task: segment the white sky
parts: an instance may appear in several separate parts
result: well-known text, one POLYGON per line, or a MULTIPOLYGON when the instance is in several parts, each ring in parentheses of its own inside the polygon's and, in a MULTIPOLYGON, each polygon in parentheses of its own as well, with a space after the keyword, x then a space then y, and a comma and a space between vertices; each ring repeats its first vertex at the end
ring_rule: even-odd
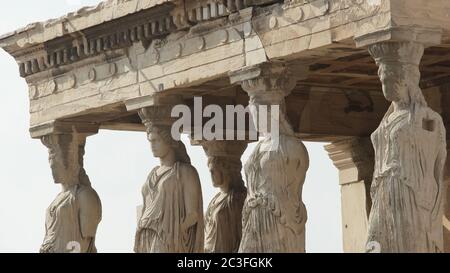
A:
MULTIPOLYGON (((19 77, 18 67, 12 57, 0 49, 0 125, 0 252, 37 252, 43 239, 45 210, 61 188, 54 184, 47 160, 48 156, 45 147, 37 140, 32 140, 28 134, 29 116, 28 88, 24 80, 19 77)), ((136 226, 136 206, 141 203, 140 191, 149 171, 158 163, 152 156, 144 133, 135 133, 102 131, 97 135, 89 138, 86 150, 85 167, 93 185, 100 196, 103 206, 103 218, 97 233, 97 247, 99 252, 131 252, 133 248, 134 233, 136 226)), ((307 252, 342 252, 340 194, 337 171, 332 164, 323 148, 323 144, 307 143, 311 163, 304 188, 303 199, 308 211, 307 236, 307 252)), ((0 8, 0 34, 6 33, 33 22, 57 17, 83 6, 97 4, 99 0, 45 0, 41 1, 15 0, 0 8)), ((217 191, 212 186, 203 150, 199 147, 186 146, 202 182, 205 207, 217 191)), ((244 162, 248 158, 254 145, 247 149, 243 158, 244 162)))

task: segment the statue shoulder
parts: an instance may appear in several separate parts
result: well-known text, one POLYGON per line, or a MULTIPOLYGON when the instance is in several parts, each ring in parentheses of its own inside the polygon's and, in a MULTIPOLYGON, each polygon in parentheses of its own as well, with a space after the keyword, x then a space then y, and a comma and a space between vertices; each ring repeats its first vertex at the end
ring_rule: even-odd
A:
POLYGON ((77 198, 82 205, 93 207, 91 206, 101 206, 101 202, 99 197, 97 193, 93 188, 89 186, 81 185, 78 190, 77 193, 77 198))
POLYGON ((287 149, 293 153, 304 152, 308 151, 302 141, 298 138, 293 136, 286 136, 280 138, 280 144, 284 145, 287 149))
POLYGON ((427 106, 428 107, 422 107, 421 110, 421 115, 425 118, 427 118, 442 122, 443 121, 441 115, 437 112, 435 111, 431 108, 427 106))
POLYGON ((179 171, 184 174, 184 175, 189 176, 195 177, 196 175, 198 178, 198 173, 195 167, 190 164, 186 163, 179 163, 179 171))
POLYGON ((178 170, 180 178, 186 186, 193 189, 195 188, 199 188, 200 186, 200 180, 199 175, 196 169, 191 164, 183 163, 179 163, 178 167, 179 169, 178 170))
POLYGON ((299 138, 295 137, 287 137, 285 138, 280 138, 280 145, 284 146, 284 149, 287 154, 288 157, 292 159, 296 159, 300 160, 302 164, 306 165, 304 166, 309 166, 309 154, 306 147, 302 141, 299 138))
MULTIPOLYGON (((160 166, 157 166, 153 168, 152 169, 147 176, 147 182, 151 180, 153 176, 153 175, 157 170, 159 167, 160 166)), ((145 188, 145 185, 144 186, 145 188)))
POLYGON ((102 218, 102 208, 100 199, 96 191, 92 187, 84 185, 81 185, 78 190, 78 195, 77 195, 79 210, 79 217, 80 231, 83 238, 87 238, 90 237, 95 238, 98 224, 99 224, 102 218))

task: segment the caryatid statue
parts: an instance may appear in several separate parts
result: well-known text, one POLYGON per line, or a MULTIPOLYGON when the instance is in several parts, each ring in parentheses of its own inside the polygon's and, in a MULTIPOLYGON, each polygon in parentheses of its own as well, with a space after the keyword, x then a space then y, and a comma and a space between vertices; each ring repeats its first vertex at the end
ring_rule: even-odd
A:
POLYGON ((296 78, 285 66, 267 64, 241 72, 241 86, 249 94, 252 115, 255 124, 261 123, 257 129, 264 138, 258 144, 256 148, 244 166, 246 176, 248 192, 243 211, 243 233, 239 253, 286 253, 305 252, 305 226, 307 219, 307 212, 302 199, 302 189, 309 164, 309 158, 307 150, 302 142, 296 135, 286 116, 285 98, 296 85, 296 78), (252 77, 257 74, 256 78, 245 79, 246 72, 252 77), (257 121, 265 120, 270 121, 265 124, 257 121))
POLYGON ((371 192, 373 204, 369 219, 369 225, 367 247, 367 252, 441 252, 443 248, 443 232, 442 228, 443 210, 442 196, 444 192, 443 177, 443 170, 446 157, 446 135, 441 116, 429 108, 419 87, 420 76, 419 65, 424 52, 424 46, 418 43, 408 42, 385 42, 372 45, 369 50, 379 66, 379 74, 384 95, 392 103, 378 128, 372 135, 372 140, 375 152, 375 165, 371 192))
POLYGON ((48 148, 50 165, 55 183, 61 184, 62 190, 51 204, 47 211, 46 218, 46 232, 43 244, 40 249, 40 253, 65 253, 69 252, 88 253, 96 253, 95 239, 97 228, 101 220, 102 209, 100 200, 96 192, 91 186, 89 178, 86 173, 83 166, 83 159, 86 140, 86 135, 74 133, 72 134, 58 134, 43 136, 42 139, 43 144, 48 148))
POLYGON ((139 113, 146 127, 153 155, 160 159, 160 166, 154 168, 149 175, 147 180, 142 189, 143 201, 142 213, 139 221, 135 239, 135 253, 203 253, 204 241, 204 227, 201 185, 197 171, 192 165, 183 143, 173 138, 171 134, 171 121, 155 118, 166 112, 159 107, 148 107, 143 109, 139 113))
POLYGON ((205 252, 210 253, 238 253, 242 232, 242 210, 247 192, 242 177, 241 172, 242 168, 241 157, 247 146, 246 141, 217 141, 205 141, 201 143, 208 157, 208 166, 211 173, 212 181, 214 186, 220 188, 220 192, 213 198, 208 207, 205 217, 205 252))

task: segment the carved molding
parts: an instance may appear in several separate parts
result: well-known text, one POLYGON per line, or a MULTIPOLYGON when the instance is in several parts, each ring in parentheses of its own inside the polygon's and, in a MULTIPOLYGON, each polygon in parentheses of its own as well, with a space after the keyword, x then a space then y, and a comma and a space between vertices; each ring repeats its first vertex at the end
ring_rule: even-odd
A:
POLYGON ((137 13, 82 30, 70 36, 65 36, 48 41, 41 46, 37 46, 35 50, 24 50, 13 53, 19 65, 21 76, 25 77, 45 71, 59 68, 59 67, 81 61, 88 58, 131 46, 134 43, 142 42, 144 44, 149 44, 151 40, 165 36, 178 28, 175 25, 171 13, 171 8, 167 6, 161 6, 153 9, 141 11, 137 13))
POLYGON ((325 146, 325 150, 329 153, 329 156, 333 163, 341 172, 349 169, 356 168, 357 172, 351 172, 357 175, 354 176, 347 176, 346 179, 342 179, 339 181, 341 185, 358 182, 362 180, 367 181, 371 184, 371 180, 373 173, 373 162, 374 150, 369 138, 352 138, 334 142, 332 144, 325 146))
POLYGON ((135 13, 80 30, 72 34, 59 37, 31 47, 25 47, 10 53, 17 59, 21 76, 26 77, 46 71, 57 69, 61 67, 103 54, 109 54, 120 49, 128 48, 134 43, 141 43, 146 47, 155 39, 159 39, 179 30, 197 25, 203 22, 227 16, 234 12, 251 6, 264 5, 278 1, 268 0, 251 1, 243 0, 224 1, 210 0, 201 1, 171 1, 173 5, 162 5, 139 11, 135 13))

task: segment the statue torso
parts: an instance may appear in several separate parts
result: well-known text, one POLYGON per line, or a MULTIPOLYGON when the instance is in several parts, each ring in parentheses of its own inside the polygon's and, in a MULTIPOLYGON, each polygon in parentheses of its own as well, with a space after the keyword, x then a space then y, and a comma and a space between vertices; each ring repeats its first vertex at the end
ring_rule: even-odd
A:
MULTIPOLYGON (((198 214, 203 215, 201 203, 201 199, 186 200, 185 195, 185 185, 188 179, 196 179, 185 175, 189 172, 192 172, 193 167, 189 164, 180 163, 176 163, 172 168, 160 174, 156 174, 157 167, 151 172, 142 190, 144 204, 136 235, 135 248, 135 252, 154 253, 169 253, 198 252, 203 249, 203 237, 198 234, 203 235, 203 220, 194 227, 187 230, 182 230, 182 226, 186 218, 187 208, 187 202, 196 202, 199 209, 198 214)), ((199 181, 189 181, 194 183, 189 183, 200 186, 199 181)), ((197 192, 201 192, 200 188, 197 192)))
POLYGON ((436 159, 441 149, 447 149, 442 144, 443 125, 442 121, 438 115, 430 109, 425 107, 418 110, 413 120, 410 119, 410 113, 405 111, 389 118, 384 118, 377 130, 372 135, 372 141, 374 145, 375 155, 374 183, 372 187, 376 188, 381 181, 392 178, 399 179, 407 186, 411 187, 418 195, 418 202, 423 206, 431 210, 439 190, 439 185, 435 175, 435 169, 436 159), (427 127, 427 121, 430 125, 427 127))
MULTIPOLYGON (((95 245, 91 242, 91 238, 83 238, 80 227, 80 209, 79 198, 81 194, 85 194, 89 191, 93 191, 91 188, 83 185, 77 185, 68 190, 59 194, 51 204, 47 210, 46 217, 46 235, 41 249, 45 252, 50 252, 61 253, 73 251, 80 251, 81 253, 90 252, 96 252, 95 245), (80 249, 76 249, 76 244, 79 244, 80 249)), ((99 208, 91 208, 95 210, 99 208)))
POLYGON ((246 192, 245 189, 240 191, 232 191, 228 193, 221 192, 217 194, 209 204, 205 217, 205 252, 218 253, 233 253, 238 251, 241 236, 242 222, 242 209, 246 196, 246 192))
POLYGON ((306 210, 301 199, 302 187, 304 182, 305 174, 309 164, 308 154, 304 145, 295 137, 280 135, 279 147, 273 151, 266 151, 260 147, 269 146, 270 139, 266 139, 259 143, 250 160, 246 162, 245 169, 247 179, 248 195, 244 210, 244 214, 248 214, 252 209, 259 208, 265 208, 279 218, 281 223, 291 228, 297 232, 301 232, 306 216, 306 210))

